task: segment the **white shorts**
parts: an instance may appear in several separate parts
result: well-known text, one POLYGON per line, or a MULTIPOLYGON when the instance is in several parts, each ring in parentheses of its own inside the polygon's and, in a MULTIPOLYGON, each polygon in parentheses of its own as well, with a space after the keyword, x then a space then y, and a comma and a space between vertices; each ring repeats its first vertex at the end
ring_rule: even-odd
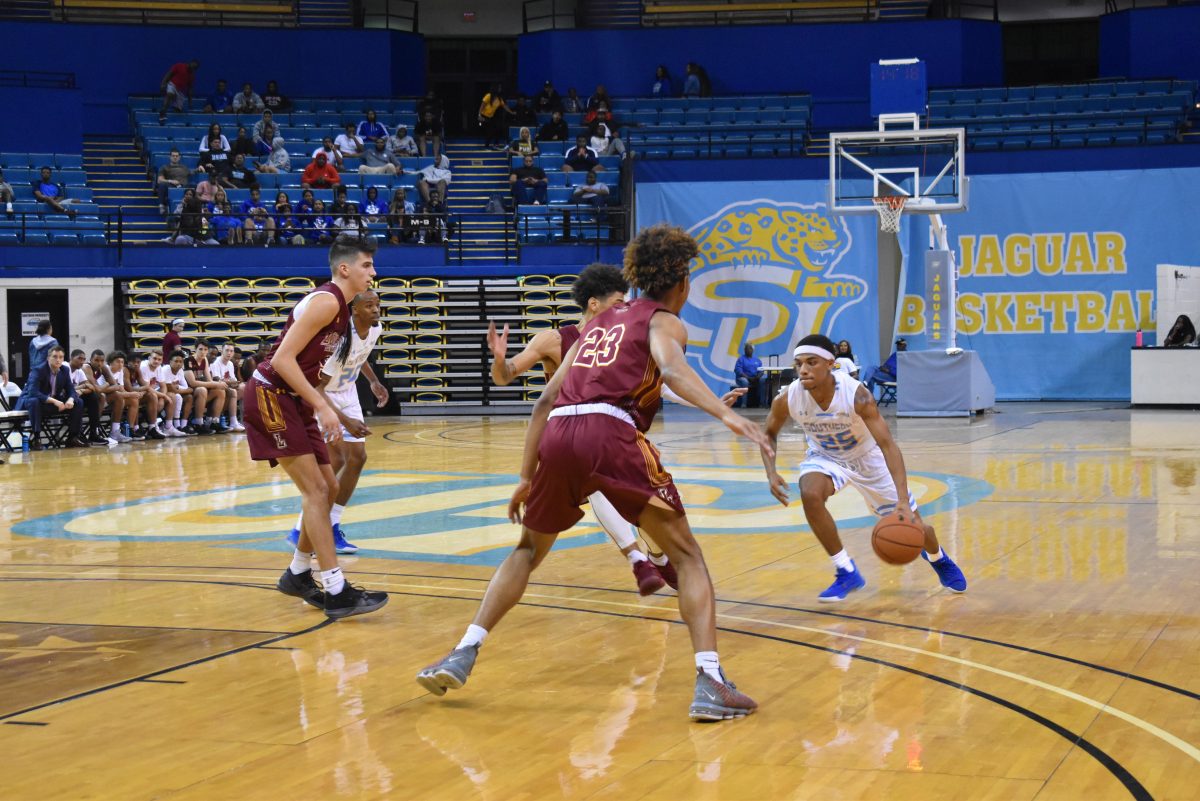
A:
MULTIPOLYGON (((340 391, 326 393, 333 405, 346 416, 359 421, 364 420, 356 386, 352 386, 340 391)), ((365 439, 352 436, 343 425, 343 441, 354 443, 365 442, 365 439)))
POLYGON ((177 111, 183 111, 184 107, 184 94, 169 80, 164 91, 170 102, 177 111))
MULTIPOLYGON (((881 517, 894 512, 896 505, 897 491, 882 452, 876 448, 857 459, 845 461, 837 460, 821 452, 810 450, 800 466, 800 476, 811 473, 825 474, 833 481, 835 493, 848 484, 852 485, 862 496, 873 513, 881 517)), ((918 511, 918 506, 910 489, 908 501, 912 511, 918 511)))

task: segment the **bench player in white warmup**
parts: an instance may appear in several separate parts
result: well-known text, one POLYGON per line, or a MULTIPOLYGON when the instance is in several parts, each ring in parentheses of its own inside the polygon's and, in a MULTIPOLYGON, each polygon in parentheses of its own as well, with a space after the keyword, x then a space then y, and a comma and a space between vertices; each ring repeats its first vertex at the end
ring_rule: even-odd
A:
MULTIPOLYGON (((908 488, 903 457, 869 390, 842 370, 835 370, 835 345, 822 334, 803 337, 794 351, 796 380, 774 398, 765 430, 772 448, 776 447, 779 433, 789 416, 805 429, 808 451, 800 467, 799 487, 806 520, 833 561, 836 571, 835 582, 817 597, 821 602, 838 602, 867 583, 843 547, 836 524, 825 503, 848 483, 859 491, 874 514, 882 517, 895 511, 900 498, 906 498, 915 522, 924 527, 925 541, 922 557, 932 565, 942 585, 956 592, 966 591, 967 583, 960 569, 941 549, 933 528, 920 519, 917 503, 908 488)), ((761 450, 772 495, 786 507, 789 500, 787 482, 777 471, 775 452, 761 450)))
MULTIPOLYGON (((365 439, 371 432, 364 422, 356 385, 360 372, 367 376, 378 407, 382 408, 388 402, 388 392, 376 375, 368 359, 382 333, 380 299, 374 291, 368 290, 354 297, 351 303, 350 347, 344 361, 331 357, 322 368, 322 382, 317 388, 326 395, 342 426, 342 441, 331 445, 331 466, 338 480, 339 492, 330 512, 336 553, 351 554, 359 550, 357 546, 348 542, 340 525, 342 514, 355 490, 366 461, 365 439)), ((294 546, 298 541, 303 517, 303 512, 287 540, 294 546)))

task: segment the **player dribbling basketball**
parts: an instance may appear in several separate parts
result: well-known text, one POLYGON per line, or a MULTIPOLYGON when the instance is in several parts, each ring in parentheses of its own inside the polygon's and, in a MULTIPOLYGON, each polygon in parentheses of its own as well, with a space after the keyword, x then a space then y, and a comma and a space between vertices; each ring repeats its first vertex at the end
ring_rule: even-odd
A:
MULTIPOLYGON (((865 586, 866 582, 843 546, 835 522, 826 505, 829 498, 849 483, 858 490, 873 513, 881 517, 897 509, 900 498, 906 498, 916 522, 925 528, 925 548, 922 555, 935 570, 942 585, 956 592, 964 592, 968 584, 958 566, 941 550, 934 529, 921 520, 916 502, 909 489, 903 457, 869 390, 842 370, 835 370, 835 346, 828 337, 812 334, 801 339, 794 352, 797 379, 774 398, 766 425, 767 438, 774 449, 779 433, 789 416, 804 429, 809 450, 800 466, 799 487, 806 520, 835 565, 835 581, 817 597, 820 602, 844 601, 848 594, 865 586)), ((762 456, 772 495, 786 507, 789 501, 787 482, 777 471, 775 451, 763 448, 762 456)))

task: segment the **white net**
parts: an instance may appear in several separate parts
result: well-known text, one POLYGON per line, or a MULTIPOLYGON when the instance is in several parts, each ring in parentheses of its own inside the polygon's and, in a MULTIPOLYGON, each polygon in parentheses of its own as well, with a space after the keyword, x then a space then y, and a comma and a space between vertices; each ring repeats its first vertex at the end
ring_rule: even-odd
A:
POLYGON ((900 223, 907 197, 902 195, 895 196, 875 197, 873 202, 880 218, 880 228, 883 232, 898 233, 900 229, 900 223))

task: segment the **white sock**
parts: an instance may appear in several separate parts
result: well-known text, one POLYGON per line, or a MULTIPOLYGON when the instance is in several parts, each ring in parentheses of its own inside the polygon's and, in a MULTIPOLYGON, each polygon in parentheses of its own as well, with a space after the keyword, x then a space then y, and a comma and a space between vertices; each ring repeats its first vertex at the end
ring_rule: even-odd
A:
POLYGON ((642 552, 635 548, 627 554, 627 558, 631 566, 635 566, 638 562, 647 561, 647 557, 642 552))
POLYGON ((702 670, 708 675, 715 680, 724 683, 724 678, 721 669, 718 655, 716 651, 703 651, 695 653, 695 663, 697 668, 702 670))
POLYGON ((649 561, 653 564, 660 567, 668 564, 669 560, 665 553, 655 554, 649 551, 648 555, 649 561))
POLYGON ((854 570, 854 565, 846 550, 844 549, 830 557, 836 568, 848 571, 854 570))
POLYGON ((111 429, 110 436, 114 437, 118 434, 119 428, 119 423, 111 423, 111 429))
POLYGON ((926 554, 930 562, 935 562, 941 560, 945 554, 940 547, 940 545, 936 553, 933 553, 926 551, 926 554))
POLYGON ((481 646, 484 642, 488 634, 487 630, 475 624, 470 624, 456 648, 459 649, 474 646, 481 646))
POLYGON ((330 518, 331 525, 339 525, 345 508, 345 505, 335 504, 331 507, 330 518))
POLYGON ((302 531, 303 513, 302 511, 297 519, 295 526, 295 530, 302 531))
POLYGON ((321 582, 325 590, 328 594, 337 595, 342 591, 345 585, 345 580, 340 566, 321 572, 321 582))
POLYGON ((293 574, 299 575, 310 570, 311 563, 309 554, 298 549, 294 551, 291 563, 290 569, 293 574))
POLYGON ((593 512, 602 527, 606 532, 616 543, 619 549, 623 550, 637 543, 637 536, 635 528, 621 516, 609 500, 599 492, 592 494, 589 498, 593 512))

